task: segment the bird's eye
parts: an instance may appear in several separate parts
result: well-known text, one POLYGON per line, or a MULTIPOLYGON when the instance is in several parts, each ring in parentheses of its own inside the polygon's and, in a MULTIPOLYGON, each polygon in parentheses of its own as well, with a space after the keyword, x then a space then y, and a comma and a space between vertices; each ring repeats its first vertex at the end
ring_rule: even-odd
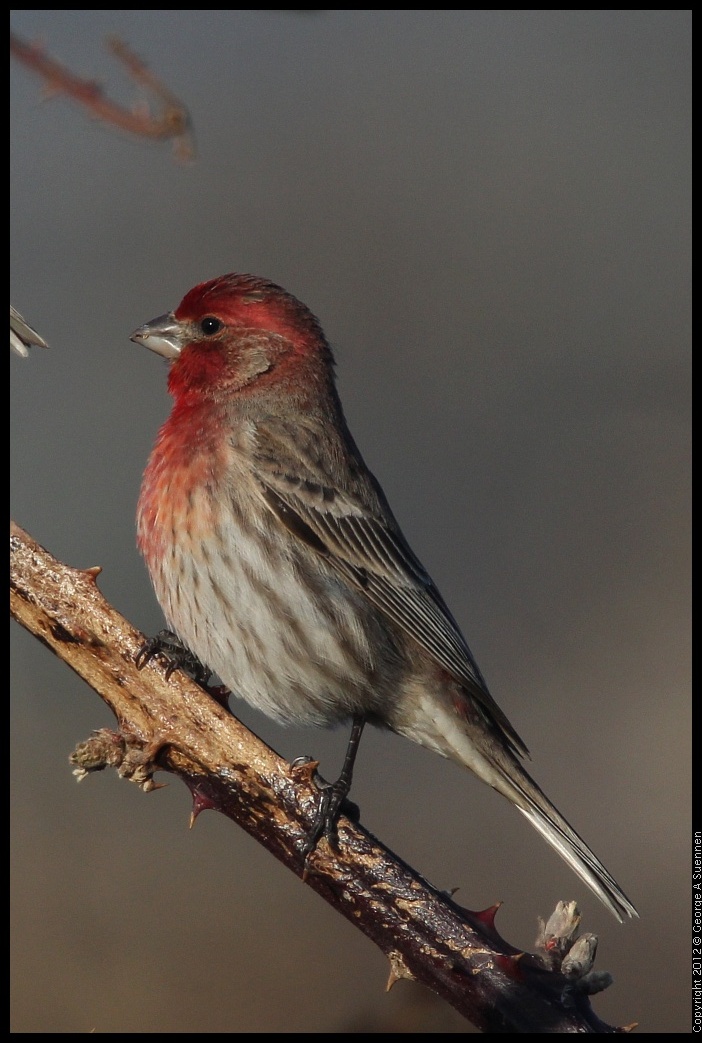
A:
POLYGON ((207 316, 200 321, 200 328, 205 336, 212 336, 221 330, 224 324, 218 319, 212 316, 207 316))

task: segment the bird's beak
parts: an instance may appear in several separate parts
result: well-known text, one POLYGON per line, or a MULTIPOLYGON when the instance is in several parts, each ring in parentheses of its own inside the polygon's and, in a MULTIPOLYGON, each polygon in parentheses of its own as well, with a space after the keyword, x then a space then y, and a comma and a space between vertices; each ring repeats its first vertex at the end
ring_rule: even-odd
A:
POLYGON ((139 327, 131 334, 130 338, 133 342, 142 344, 167 359, 175 359, 180 353, 183 347, 183 333, 182 326, 175 317, 173 313, 167 313, 156 318, 139 327))

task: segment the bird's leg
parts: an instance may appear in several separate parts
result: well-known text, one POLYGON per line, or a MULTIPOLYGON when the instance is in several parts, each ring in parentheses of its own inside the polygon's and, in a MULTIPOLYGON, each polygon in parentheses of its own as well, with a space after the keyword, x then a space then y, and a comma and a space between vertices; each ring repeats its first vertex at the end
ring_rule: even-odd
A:
POLYGON ((321 791, 319 804, 312 828, 303 848, 303 852, 306 858, 315 848, 323 835, 334 842, 337 833, 336 824, 342 806, 351 788, 354 765, 366 719, 364 715, 355 715, 352 719, 352 728, 341 772, 337 780, 332 783, 317 783, 321 791))

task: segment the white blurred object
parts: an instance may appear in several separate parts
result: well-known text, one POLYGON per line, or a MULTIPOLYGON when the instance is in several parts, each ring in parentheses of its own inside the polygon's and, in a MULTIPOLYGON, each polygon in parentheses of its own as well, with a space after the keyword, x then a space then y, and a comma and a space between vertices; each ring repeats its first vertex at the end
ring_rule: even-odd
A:
POLYGON ((44 339, 29 325, 14 307, 10 304, 10 347, 18 354, 23 357, 27 357, 29 353, 29 346, 34 345, 45 348, 48 346, 44 339))

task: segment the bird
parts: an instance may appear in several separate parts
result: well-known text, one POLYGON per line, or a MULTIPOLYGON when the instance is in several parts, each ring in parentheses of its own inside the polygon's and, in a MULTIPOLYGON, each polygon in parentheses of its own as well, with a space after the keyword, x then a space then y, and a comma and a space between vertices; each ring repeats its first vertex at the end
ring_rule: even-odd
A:
POLYGON ((618 883, 523 768, 528 749, 493 697, 461 631, 437 587, 405 539, 381 487, 365 463, 348 428, 338 392, 332 351, 318 319, 300 300, 270 280, 233 272, 194 286, 175 309, 137 328, 130 338, 168 360, 168 386, 173 408, 158 434, 144 472, 137 509, 137 542, 171 635, 230 690, 274 720, 304 726, 352 725, 340 779, 322 789, 319 814, 305 850, 307 854, 323 833, 331 837, 342 803, 350 789, 356 752, 366 722, 390 730, 461 765, 510 800, 619 921, 639 914, 618 883))

